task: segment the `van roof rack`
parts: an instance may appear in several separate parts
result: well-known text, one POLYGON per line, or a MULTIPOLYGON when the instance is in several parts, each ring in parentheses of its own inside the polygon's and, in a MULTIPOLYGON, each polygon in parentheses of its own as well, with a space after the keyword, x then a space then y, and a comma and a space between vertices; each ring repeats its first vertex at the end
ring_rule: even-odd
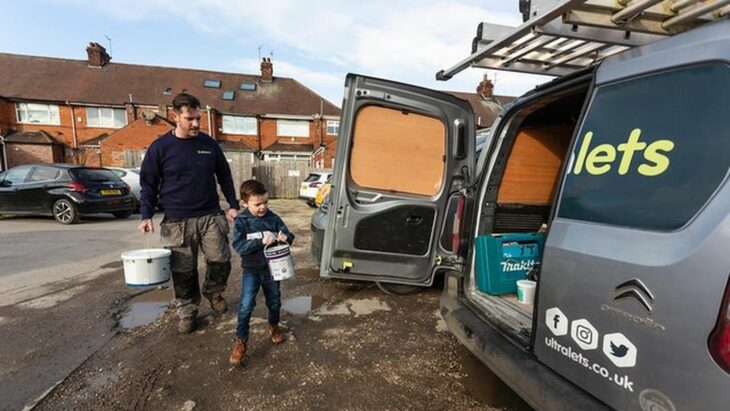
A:
POLYGON ((563 76, 590 66, 611 55, 633 47, 641 46, 678 33, 690 30, 703 24, 730 16, 730 0, 520 0, 519 7, 525 23, 517 27, 513 27, 481 22, 472 43, 472 54, 449 69, 439 71, 436 75, 436 80, 447 80, 468 67, 476 67, 544 75, 563 76))

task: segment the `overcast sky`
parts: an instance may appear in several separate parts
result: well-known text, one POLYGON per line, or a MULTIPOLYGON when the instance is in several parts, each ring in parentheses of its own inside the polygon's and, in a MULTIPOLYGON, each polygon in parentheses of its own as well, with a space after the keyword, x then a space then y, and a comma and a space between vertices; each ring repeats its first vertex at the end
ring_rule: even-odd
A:
MULTIPOLYGON (((77 59, 86 59, 86 45, 93 40, 112 50, 113 62, 204 69, 252 74, 259 73, 259 55, 272 58, 275 76, 295 78, 340 107, 345 74, 351 72, 416 84, 434 89, 473 92, 486 71, 479 69, 469 69, 446 82, 434 81, 437 70, 449 68, 469 55, 471 42, 480 21, 516 26, 521 23, 517 0, 387 0, 268 0, 264 1, 228 0, 169 1, 165 0, 26 0, 3 3, 0 52, 77 59)), ((519 95, 548 78, 500 72, 496 76, 495 94, 519 95)))

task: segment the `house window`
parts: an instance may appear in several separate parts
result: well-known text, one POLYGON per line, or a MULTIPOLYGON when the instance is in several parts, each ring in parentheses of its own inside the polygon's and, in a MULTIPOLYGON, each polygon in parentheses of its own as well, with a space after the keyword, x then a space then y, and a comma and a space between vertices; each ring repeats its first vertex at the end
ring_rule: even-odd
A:
POLYGON ((221 84, 221 81, 219 80, 212 79, 208 79, 204 81, 204 87, 209 88, 220 88, 221 84))
POLYGON ((120 128, 127 124, 126 113, 125 109, 117 108, 91 107, 86 107, 87 121, 87 126, 92 127, 97 127, 120 128))
POLYGON ((240 88, 241 90, 250 91, 255 91, 256 89, 256 84, 254 83, 249 82, 245 82, 240 84, 240 88))
POLYGON ((325 132, 329 135, 337 135, 339 131, 339 121, 329 121, 329 119, 326 123, 327 127, 327 132, 325 132))
POLYGON ((277 120, 277 136, 282 137, 309 137, 309 121, 280 120, 277 120))
POLYGON ((16 109, 17 119, 19 123, 45 124, 52 125, 60 125, 59 106, 47 104, 23 103, 16 103, 16 109))
POLYGON ((257 121, 255 117, 248 117, 227 115, 223 115, 223 133, 234 134, 257 135, 257 121))
POLYGON ((223 94, 222 99, 225 100, 229 100, 229 101, 234 99, 235 93, 234 91, 226 90, 228 91, 224 91, 223 94))

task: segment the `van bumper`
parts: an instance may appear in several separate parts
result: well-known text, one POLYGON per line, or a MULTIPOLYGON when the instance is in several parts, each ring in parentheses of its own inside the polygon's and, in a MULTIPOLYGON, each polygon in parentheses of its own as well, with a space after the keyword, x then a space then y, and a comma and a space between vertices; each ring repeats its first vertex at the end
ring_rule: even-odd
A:
POLYGON ((522 349, 491 325, 475 314, 470 307, 464 304, 462 287, 463 279, 457 275, 447 273, 440 306, 441 313, 447 324, 449 329, 458 339, 465 346, 501 379, 531 406, 537 410, 602 410, 609 409, 606 405, 560 376, 542 364, 530 353, 522 349))

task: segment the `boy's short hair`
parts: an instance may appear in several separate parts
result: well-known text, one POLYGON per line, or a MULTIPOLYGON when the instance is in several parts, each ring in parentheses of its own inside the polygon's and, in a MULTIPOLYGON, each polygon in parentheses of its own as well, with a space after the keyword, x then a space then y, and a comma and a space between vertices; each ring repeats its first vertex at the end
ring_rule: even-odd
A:
POLYGON ((264 184, 256 180, 251 179, 243 182, 240 186, 240 192, 241 200, 248 203, 248 199, 253 195, 263 195, 267 193, 267 190, 264 184))
POLYGON ((187 106, 187 107, 195 109, 200 109, 200 102, 197 97, 187 93, 178 93, 173 99, 172 102, 173 110, 178 113, 180 113, 183 107, 187 106))

